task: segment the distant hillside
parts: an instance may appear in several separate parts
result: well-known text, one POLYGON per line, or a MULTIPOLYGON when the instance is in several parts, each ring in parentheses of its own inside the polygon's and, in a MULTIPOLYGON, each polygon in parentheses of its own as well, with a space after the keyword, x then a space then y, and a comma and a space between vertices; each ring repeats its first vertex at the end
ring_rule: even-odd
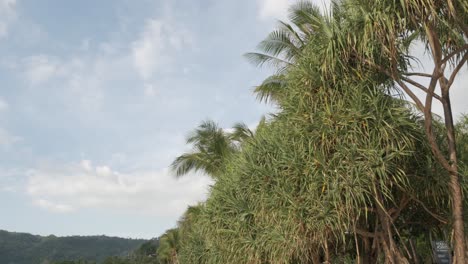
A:
POLYGON ((99 236, 80 236, 58 237, 52 235, 47 237, 21 233, 11 232, 0 230, 0 264, 34 264, 49 263, 54 261, 67 260, 87 260, 101 262, 109 256, 126 256, 148 240, 139 239, 127 239, 115 237, 99 236))

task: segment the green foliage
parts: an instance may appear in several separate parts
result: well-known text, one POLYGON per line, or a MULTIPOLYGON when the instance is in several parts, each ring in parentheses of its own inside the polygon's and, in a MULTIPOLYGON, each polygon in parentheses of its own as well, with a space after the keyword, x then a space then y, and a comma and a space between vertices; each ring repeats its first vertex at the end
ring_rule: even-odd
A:
MULTIPOLYGON (((227 172, 214 186, 201 219, 197 224, 207 244, 208 263, 308 263, 311 257, 327 245, 335 250, 345 246, 350 237, 345 236, 361 223, 368 226, 375 216, 365 208, 377 208, 376 188, 384 197, 382 206, 389 207, 399 203, 403 192, 427 198, 426 194, 415 192, 412 187, 416 184, 428 184, 420 179, 432 177, 428 170, 432 163, 415 164, 413 160, 421 160, 421 154, 430 153, 428 148, 421 144, 424 135, 409 111, 396 100, 368 87, 347 87, 343 91, 321 88, 320 84, 311 82, 310 86, 303 84, 289 87, 292 105, 284 105, 282 113, 267 126, 256 134, 253 141, 246 145, 240 155, 233 160, 227 172), (309 98, 298 104, 297 95, 313 93, 309 98)), ((414 203, 413 210, 420 212, 423 219, 429 217, 414 203)), ((299 81, 308 83, 309 80, 292 78, 288 83, 293 84, 299 81)), ((432 180, 441 186, 441 193, 447 193, 445 184, 432 180)))
POLYGON ((459 119, 459 120, 456 125, 456 135, 458 144, 457 145, 458 157, 459 157, 462 169, 462 172, 465 176, 468 175, 468 171, 466 170, 468 166, 468 115, 464 113, 459 119))
POLYGON ((180 234, 179 229, 175 228, 167 231, 160 237, 160 241, 159 246, 157 252, 157 257, 160 263, 165 264, 174 264, 178 263, 178 253, 180 245, 180 234))
POLYGON ((62 261, 52 262, 52 264, 96 264, 96 262, 92 261, 81 260, 77 260, 73 261, 65 260, 66 261, 62 261))
MULTIPOLYGON (((354 263, 358 258, 365 263, 407 263, 409 259, 425 257, 430 253, 429 237, 448 239, 446 230, 450 223, 450 203, 447 173, 434 158, 424 131, 423 120, 410 104, 401 99, 392 75, 365 64, 384 65, 397 61, 398 71, 406 71, 410 66, 409 46, 416 38, 423 39, 423 35, 403 34, 395 41, 402 41, 388 49, 385 45, 396 40, 391 37, 407 25, 409 31, 418 32, 421 26, 417 20, 411 20, 411 15, 444 17, 437 9, 447 10, 447 4, 427 1, 350 1, 335 1, 329 14, 322 14, 317 7, 308 2, 300 2, 290 9, 291 25, 283 22, 259 46, 261 53, 248 53, 247 58, 258 65, 272 63, 277 69, 277 73, 266 80, 255 90, 259 100, 274 100, 281 111, 270 120, 264 122, 236 154, 227 158, 207 201, 188 211, 179 224, 180 243, 176 251, 180 263, 316 263, 321 260, 336 263, 354 263), (408 16, 407 23, 391 25, 383 18, 387 15, 408 16), (373 22, 383 26, 372 32, 373 22), (355 32, 364 33, 356 38, 355 32)), ((436 139, 444 152, 444 127, 435 120, 436 139)), ((459 45, 458 40, 447 46, 447 52, 453 51, 459 45)))
POLYGON ((126 256, 122 257, 113 256, 109 257, 104 260, 103 264, 160 264, 156 256, 157 249, 159 244, 159 240, 154 239, 147 242, 143 243, 140 247, 130 254, 126 256))
MULTIPOLYGON (((440 155, 434 158, 434 142, 442 155, 447 155, 446 128, 436 117, 431 120, 431 128, 435 137, 427 137, 423 120, 432 117, 430 112, 421 117, 422 103, 416 99, 414 106, 402 100, 400 87, 414 100, 404 83, 424 89, 408 77, 415 60, 409 52, 411 45, 421 40, 439 64, 442 57, 454 66, 466 64, 467 4, 457 0, 441 1, 344 0, 333 2, 329 13, 321 13, 318 7, 307 1, 301 1, 291 7, 289 15, 290 24, 283 22, 258 45, 259 53, 249 53, 245 56, 256 65, 271 64, 277 69, 275 73, 254 90, 259 101, 274 101, 280 111, 256 130, 234 155, 223 155, 222 169, 216 172, 216 182, 206 203, 190 208, 180 222, 177 230, 179 243, 171 248, 179 263, 316 263, 324 261, 335 263, 406 263, 425 259, 431 252, 429 241, 433 238, 449 240, 451 200, 449 196, 448 171, 440 166, 440 155)), ((457 126, 461 173, 466 174, 466 122, 466 116, 457 126)), ((461 186, 466 192, 468 183, 462 181, 461 186)))
POLYGON ((235 147, 232 143, 228 135, 212 121, 205 121, 187 137, 187 144, 191 144, 193 146, 193 150, 189 153, 183 154, 175 159, 171 166, 177 177, 187 174, 190 171, 202 171, 213 177, 215 177, 223 171, 225 160, 235 151, 235 147))
POLYGON ((128 254, 147 240, 127 239, 114 237, 98 236, 77 236, 63 237, 49 236, 45 237, 32 235, 23 233, 15 233, 0 230, 0 263, 32 264, 43 263, 53 263, 55 261, 63 264, 72 261, 79 263, 90 263, 95 262, 100 263, 109 256, 123 256, 128 254))
POLYGON ((231 156, 238 152, 240 145, 249 138, 253 136, 253 132, 245 124, 241 123, 234 124, 231 134, 225 131, 212 121, 208 120, 203 122, 193 131, 189 135, 186 140, 187 144, 191 144, 193 148, 191 152, 182 154, 175 159, 171 165, 172 170, 174 171, 176 176, 182 176, 186 174, 190 171, 202 171, 215 179, 224 172, 227 161, 231 158, 231 156))

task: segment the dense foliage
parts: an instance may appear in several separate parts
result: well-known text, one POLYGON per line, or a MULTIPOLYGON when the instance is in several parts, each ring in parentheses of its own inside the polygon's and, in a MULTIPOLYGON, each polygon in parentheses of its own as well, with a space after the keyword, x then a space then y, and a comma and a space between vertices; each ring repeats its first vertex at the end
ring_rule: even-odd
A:
MULTIPOLYGON (((192 155, 200 155, 217 161, 213 169, 208 159, 191 160, 191 168, 204 171, 216 180, 207 201, 189 209, 179 223, 179 227, 166 232, 167 249, 158 253, 169 263, 417 263, 431 261, 431 239, 452 240, 456 255, 464 241, 458 236, 460 219, 458 204, 467 202, 457 190, 467 190, 466 173, 467 137, 466 116, 455 127, 459 140, 457 153, 453 152, 454 134, 450 107, 444 110, 445 122, 433 117, 430 111, 433 97, 450 106, 448 91, 459 66, 466 64, 466 13, 468 6, 459 1, 368 1, 351 0, 334 2, 329 13, 324 14, 310 2, 300 2, 290 9, 290 25, 281 21, 279 29, 271 33, 259 46, 261 53, 248 53, 248 58, 257 64, 273 64, 278 71, 254 90, 260 100, 270 100, 278 106, 279 112, 262 123, 253 134, 237 145, 236 151, 204 151, 212 149, 225 150, 231 148, 218 148, 220 142, 203 136, 203 149, 196 144, 192 155), (456 67, 449 80, 441 73, 427 74, 411 72, 413 64, 408 50, 417 39, 433 52, 436 71, 442 70, 441 57, 447 56, 444 64, 450 62, 456 67), (414 105, 403 100, 402 91, 411 97, 411 92, 406 89, 410 84, 428 93, 425 105, 416 99, 414 105), (429 89, 411 79, 414 74, 432 79, 429 89), (432 89, 439 80, 443 95, 439 96, 432 89)), ((224 146, 231 146, 228 135, 217 129, 224 146)), ((458 255, 458 263, 463 263, 462 256, 458 255)))
POLYGON ((95 262, 102 263, 108 256, 126 256, 143 244, 147 240, 135 239, 127 239, 115 237, 99 236, 73 236, 67 237, 45 236, 40 236, 23 233, 15 233, 0 230, 0 263, 23 264, 51 263, 55 261, 75 261, 82 260, 78 263, 95 262))

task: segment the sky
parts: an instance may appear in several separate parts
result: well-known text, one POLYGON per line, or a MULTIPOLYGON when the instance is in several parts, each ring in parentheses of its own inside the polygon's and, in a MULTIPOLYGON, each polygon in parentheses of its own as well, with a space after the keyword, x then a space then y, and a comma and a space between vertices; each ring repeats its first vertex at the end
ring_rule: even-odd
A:
MULTIPOLYGON (((155 238, 174 225, 187 207, 205 199, 212 180, 201 174, 191 174, 177 180, 168 168, 176 156, 190 149, 185 143, 185 136, 203 120, 212 119, 226 129, 239 121, 254 127, 263 115, 273 111, 272 107, 256 101, 251 89, 271 73, 272 69, 259 69, 249 64, 242 55, 250 51, 275 27, 278 19, 285 19, 290 0, 91 0, 73 1, 51 0, 0 0, 0 209, 0 229, 44 235, 104 235, 138 238, 155 238)), ((468 75, 464 73, 455 83, 453 97, 454 113, 468 112, 468 90, 461 87, 468 82, 468 75)), ((329 2, 316 0, 319 5, 329 2)))

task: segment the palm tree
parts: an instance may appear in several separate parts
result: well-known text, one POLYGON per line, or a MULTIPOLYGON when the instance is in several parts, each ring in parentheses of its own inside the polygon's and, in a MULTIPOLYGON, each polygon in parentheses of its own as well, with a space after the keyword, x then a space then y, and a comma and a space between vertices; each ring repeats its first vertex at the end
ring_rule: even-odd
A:
POLYGON ((191 152, 180 155, 175 159, 171 165, 172 170, 175 172, 176 176, 186 175, 189 171, 202 171, 214 178, 218 177, 220 173, 224 170, 226 160, 235 152, 235 147, 232 142, 227 133, 214 122, 210 120, 201 123, 194 131, 190 133, 186 140, 187 144, 192 144, 193 148, 191 152))
POLYGON ((253 132, 244 123, 238 123, 234 125, 232 132, 228 132, 219 127, 215 122, 209 120, 203 122, 193 131, 189 135, 186 140, 187 144, 192 144, 193 148, 191 152, 180 155, 171 164, 172 169, 178 177, 186 174, 191 171, 201 171, 216 179, 224 170, 228 160, 232 155, 240 150, 240 145, 249 138, 253 137, 253 132))
POLYGON ((250 138, 252 138, 254 136, 254 132, 244 123, 235 123, 232 129, 233 131, 230 133, 229 134, 230 139, 241 144, 250 138))
POLYGON ((330 24, 326 16, 323 15, 318 7, 309 1, 300 1, 289 8, 289 19, 291 23, 280 21, 277 29, 272 32, 257 46, 258 52, 245 53, 245 56, 251 63, 257 66, 267 65, 272 66, 277 70, 274 74, 267 78, 258 86, 254 90, 258 100, 263 101, 279 101, 281 91, 286 85, 285 74, 288 68, 295 65, 297 59, 302 56, 303 50, 311 37, 330 31, 330 24))

